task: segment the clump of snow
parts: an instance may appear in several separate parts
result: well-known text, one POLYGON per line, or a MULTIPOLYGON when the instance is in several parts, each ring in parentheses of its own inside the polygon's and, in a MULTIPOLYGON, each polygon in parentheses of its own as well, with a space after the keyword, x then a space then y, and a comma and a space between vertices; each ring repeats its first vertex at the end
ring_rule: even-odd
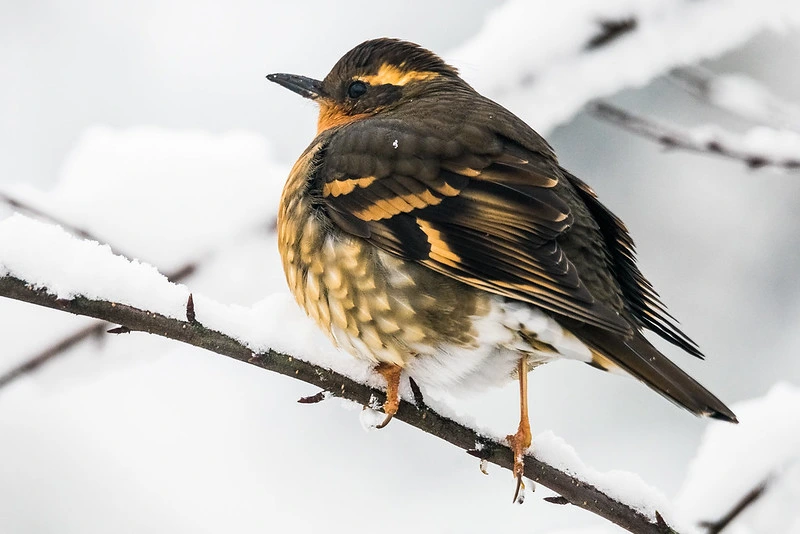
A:
POLYGON ((108 300, 158 312, 173 318, 183 318, 189 291, 185 286, 170 283, 165 276, 152 266, 112 254, 109 246, 74 237, 60 227, 43 223, 19 214, 15 214, 0 222, 0 274, 13 276, 28 282, 37 288, 44 288, 59 298, 66 299, 81 295, 91 299, 108 300))
POLYGON ((481 31, 472 39, 446 56, 460 68, 463 76, 479 90, 503 103, 543 134, 572 117, 589 100, 613 94, 625 88, 642 86, 671 68, 718 56, 741 45, 759 32, 768 29, 780 30, 800 24, 800 12, 795 3, 782 0, 708 0, 701 2, 610 0, 599 2, 588 0, 542 3, 517 0, 502 5, 487 20, 481 31), (637 27, 605 46, 586 51, 586 44, 601 31, 600 22, 634 19, 637 27))
MULTIPOLYGON (((359 421, 362 427, 365 432, 371 432, 377 429, 377 428, 385 419, 387 415, 377 409, 380 407, 373 405, 376 403, 370 402, 371 406, 364 406, 359 413, 359 421)), ((374 402, 374 399, 370 400, 374 402)))
POLYGON ((800 509, 796 506, 800 499, 800 388, 786 383, 775 385, 765 397, 737 404, 734 408, 740 421, 739 425, 716 423, 710 425, 690 467, 685 481, 675 500, 675 508, 684 519, 696 524, 702 521, 716 521, 728 513, 747 494, 766 481, 767 487, 765 493, 736 519, 730 531, 745 534, 787 532, 797 532, 800 525, 800 509))
POLYGON ((669 502, 663 493, 647 484, 635 473, 617 470, 601 472, 585 464, 580 458, 574 448, 549 430, 534 437, 531 447, 537 458, 597 488, 606 494, 639 510, 654 520, 656 511, 670 524, 674 524, 675 515, 669 502))

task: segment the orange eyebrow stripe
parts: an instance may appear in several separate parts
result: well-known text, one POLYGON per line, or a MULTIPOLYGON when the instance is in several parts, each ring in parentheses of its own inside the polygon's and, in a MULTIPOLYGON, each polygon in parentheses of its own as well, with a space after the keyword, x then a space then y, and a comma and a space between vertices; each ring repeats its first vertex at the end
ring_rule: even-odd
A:
POLYGON ((385 63, 378 69, 376 74, 361 76, 356 78, 372 85, 380 85, 389 84, 399 86, 403 86, 410 82, 428 80, 435 78, 440 75, 436 72, 424 71, 402 70, 403 65, 397 66, 385 63))

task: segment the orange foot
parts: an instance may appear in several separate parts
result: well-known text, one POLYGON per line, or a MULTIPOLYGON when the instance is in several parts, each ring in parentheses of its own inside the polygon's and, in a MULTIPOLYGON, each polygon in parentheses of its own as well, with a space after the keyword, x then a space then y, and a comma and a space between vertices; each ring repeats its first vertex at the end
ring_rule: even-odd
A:
POLYGON ((517 371, 520 389, 520 421, 517 433, 506 437, 514 455, 514 459, 513 474, 517 481, 514 497, 514 502, 522 503, 525 495, 520 493, 524 488, 524 484, 522 480, 524 469, 524 454, 531 444, 532 440, 528 413, 527 392, 527 373, 528 371, 526 358, 524 357, 519 359, 517 371))
POLYGON ((387 363, 381 363, 374 369, 383 376, 387 383, 386 400, 383 406, 386 417, 384 421, 375 428, 381 429, 385 427, 391 420, 398 410, 400 401, 399 396, 399 384, 402 368, 398 365, 387 363))
POLYGON ((525 487, 523 482, 524 466, 524 454, 530 446, 532 440, 529 423, 526 417, 520 421, 518 430, 515 434, 507 436, 507 440, 514 454, 514 464, 512 472, 517 481, 513 501, 522 503, 520 497, 521 492, 525 487))

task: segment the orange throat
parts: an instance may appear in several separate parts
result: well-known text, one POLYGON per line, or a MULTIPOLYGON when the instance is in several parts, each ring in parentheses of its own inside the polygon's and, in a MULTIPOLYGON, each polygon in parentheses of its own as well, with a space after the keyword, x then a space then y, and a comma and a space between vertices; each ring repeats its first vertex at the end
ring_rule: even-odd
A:
POLYGON ((320 102, 320 111, 318 121, 318 125, 317 134, 332 128, 336 127, 365 118, 371 114, 365 113, 353 115, 347 113, 338 106, 331 105, 325 102, 320 102))

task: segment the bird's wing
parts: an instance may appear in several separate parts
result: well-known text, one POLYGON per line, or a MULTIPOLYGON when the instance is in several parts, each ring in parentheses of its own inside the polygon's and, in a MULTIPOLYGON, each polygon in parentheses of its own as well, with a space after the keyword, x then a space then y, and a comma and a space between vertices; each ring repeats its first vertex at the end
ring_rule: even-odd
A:
POLYGON ((314 194, 333 222, 344 231, 364 239, 390 253, 489 292, 530 303, 557 314, 613 332, 630 335, 633 327, 614 310, 595 299, 581 280, 579 272, 556 240, 574 221, 568 206, 553 189, 563 177, 553 157, 527 150, 520 145, 488 130, 464 125, 446 132, 432 124, 414 124, 389 118, 374 118, 353 123, 332 135, 313 179, 314 194))
POLYGON ((610 252, 609 266, 614 272, 632 316, 639 326, 649 329, 668 341, 697 357, 704 358, 696 343, 681 330, 676 320, 667 310, 654 288, 637 267, 635 260, 635 245, 623 222, 602 204, 598 200, 594 192, 589 186, 573 175, 564 171, 566 177, 576 189, 597 223, 610 252))

